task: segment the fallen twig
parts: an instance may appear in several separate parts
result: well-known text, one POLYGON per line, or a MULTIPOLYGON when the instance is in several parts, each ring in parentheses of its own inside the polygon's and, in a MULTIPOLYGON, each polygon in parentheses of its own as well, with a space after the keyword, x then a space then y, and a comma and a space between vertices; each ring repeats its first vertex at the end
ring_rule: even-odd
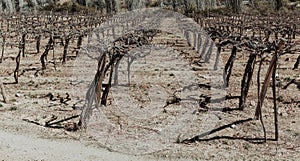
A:
POLYGON ((57 119, 56 115, 55 117, 54 115, 50 120, 46 121, 44 125, 36 121, 34 121, 27 119, 21 119, 24 121, 35 124, 41 126, 49 128, 63 128, 68 131, 76 131, 78 128, 77 124, 75 123, 72 124, 72 126, 66 125, 68 126, 62 126, 57 124, 67 121, 68 121, 75 118, 79 117, 79 115, 76 115, 66 118, 53 122, 51 122, 57 119))
POLYGON ((76 115, 66 118, 63 119, 55 122, 50 123, 51 121, 50 122, 48 121, 46 122, 45 127, 50 127, 51 125, 58 124, 62 122, 64 122, 75 118, 79 117, 79 115, 76 115))
POLYGON ((292 79, 288 84, 283 87, 283 89, 287 89, 289 85, 293 84, 294 82, 295 84, 295 79, 292 79))
POLYGON ((38 122, 27 119, 21 119, 24 121, 35 124, 40 126, 44 126, 39 123, 38 122))

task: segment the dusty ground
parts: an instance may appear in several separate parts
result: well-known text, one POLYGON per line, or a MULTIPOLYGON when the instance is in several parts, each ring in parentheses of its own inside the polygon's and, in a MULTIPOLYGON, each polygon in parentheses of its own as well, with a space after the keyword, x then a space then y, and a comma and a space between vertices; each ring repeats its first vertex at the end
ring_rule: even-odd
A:
MULTIPOLYGON (((189 93, 180 92, 178 96, 184 99, 179 103, 170 105, 164 108, 166 99, 175 91, 180 89, 183 85, 180 79, 173 76, 186 71, 179 67, 185 66, 190 72, 195 66, 189 58, 194 52, 186 48, 184 53, 168 49, 162 49, 152 50, 148 57, 139 59, 133 64, 133 68, 138 70, 133 72, 129 88, 129 95, 136 106, 126 106, 117 100, 126 100, 124 94, 119 92, 123 86, 113 87, 108 107, 102 107, 101 111, 92 116, 91 128, 86 131, 78 131, 74 132, 66 131, 67 127, 78 121, 77 118, 58 124, 60 128, 53 128, 43 127, 48 120, 57 116, 57 120, 76 115, 80 113, 80 101, 86 92, 74 88, 74 84, 79 83, 74 80, 80 61, 71 59, 63 66, 59 63, 59 59, 54 59, 57 64, 54 68, 53 63, 48 63, 47 70, 36 72, 41 66, 39 62, 39 55, 34 53, 34 49, 29 49, 25 58, 21 59, 21 69, 26 72, 20 77, 19 84, 13 84, 13 72, 15 65, 13 48, 5 56, 5 61, 1 63, 0 74, 10 101, 8 104, 0 102, 0 159, 5 160, 297 160, 300 156, 299 99, 300 101, 299 89, 294 83, 286 89, 279 89, 278 94, 282 100, 278 102, 279 114, 279 141, 273 141, 269 140, 262 144, 256 143, 258 139, 264 137, 260 122, 255 120, 232 126, 207 136, 204 141, 186 144, 179 144, 175 141, 186 139, 229 124, 239 120, 243 120, 254 117, 256 102, 256 81, 253 80, 245 110, 224 112, 220 111, 221 107, 217 106, 215 110, 206 111, 185 100, 189 93), (60 103, 60 99, 67 100, 67 92, 70 96, 71 100, 64 103, 60 103), (151 104, 151 97, 159 101, 151 104), (49 94, 53 95, 55 99, 49 100, 49 94), (179 114, 190 112, 182 118, 179 114), (162 92, 155 95, 156 90, 162 92), (137 147, 147 149, 133 149, 137 147), (139 118, 136 113, 143 116, 139 118)), ((240 83, 247 57, 247 53, 238 53, 227 94, 234 96, 239 95, 240 83)), ((299 79, 299 69, 291 70, 297 55, 287 55, 280 58, 280 81, 284 85, 294 78, 299 79), (285 61, 288 56, 289 60, 285 61)), ((263 107, 263 117, 268 139, 274 138, 274 131, 271 88, 269 91, 263 107)), ((204 65, 198 66, 199 70, 193 74, 197 76, 186 81, 196 81, 206 84, 208 74, 204 65)), ((120 85, 127 85, 126 70, 126 60, 120 66, 120 85)), ((238 107, 238 99, 225 101, 223 107, 234 108, 238 107)), ((209 91, 204 88, 195 93, 196 98, 202 94, 209 95, 209 91)), ((222 54, 224 61, 228 58, 230 51, 226 51, 222 54)), ((91 65, 91 70, 87 77, 93 77, 94 70, 91 65)), ((264 64, 262 74, 266 72, 268 64, 264 64)), ((178 39, 175 37, 163 35, 161 36, 170 39, 178 39)), ((50 56, 48 62, 54 62, 50 56)), ((86 84, 82 83, 84 90, 86 84)), ((208 107, 215 107, 213 104, 208 107)))

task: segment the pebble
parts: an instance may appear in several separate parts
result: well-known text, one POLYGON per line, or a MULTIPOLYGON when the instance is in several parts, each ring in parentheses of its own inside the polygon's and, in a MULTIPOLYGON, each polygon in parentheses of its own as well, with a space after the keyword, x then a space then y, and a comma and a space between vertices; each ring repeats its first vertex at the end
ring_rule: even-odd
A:
POLYGON ((288 112, 287 114, 286 109, 280 108, 278 110, 278 114, 284 117, 287 117, 288 116, 288 112))
POLYGON ((22 103, 19 102, 13 102, 13 105, 18 105, 22 103))
POLYGON ((250 106, 256 106, 256 102, 252 100, 251 102, 250 100, 250 106))
POLYGON ((18 93, 16 93, 15 96, 18 97, 23 97, 25 95, 18 93))

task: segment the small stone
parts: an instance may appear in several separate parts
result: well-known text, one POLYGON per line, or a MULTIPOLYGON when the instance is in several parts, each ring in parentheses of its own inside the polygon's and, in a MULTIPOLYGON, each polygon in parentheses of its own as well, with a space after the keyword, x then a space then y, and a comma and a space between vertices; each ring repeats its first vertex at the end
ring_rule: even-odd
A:
POLYGON ((22 103, 19 102, 13 102, 13 105, 18 105, 22 103))
POLYGON ((200 113, 199 112, 198 110, 194 110, 192 114, 196 115, 200 113))
POLYGON ((18 97, 23 97, 25 95, 18 93, 16 93, 15 96, 18 97))
POLYGON ((278 110, 278 114, 281 116, 286 117, 288 116, 288 112, 287 114, 286 109, 279 108, 278 110))
POLYGON ((181 99, 174 95, 172 96, 171 96, 167 99, 166 103, 168 104, 172 104, 177 103, 181 101, 181 99))
POLYGON ((250 101, 250 106, 255 106, 256 104, 256 102, 254 101, 250 101))

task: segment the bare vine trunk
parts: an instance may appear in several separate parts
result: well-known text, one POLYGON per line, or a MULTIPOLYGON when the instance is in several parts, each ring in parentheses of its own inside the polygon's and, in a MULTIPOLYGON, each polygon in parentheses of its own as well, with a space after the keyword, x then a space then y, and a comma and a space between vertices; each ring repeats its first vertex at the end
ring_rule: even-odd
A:
POLYGON ((65 64, 66 62, 67 53, 70 40, 70 38, 68 35, 65 39, 64 50, 63 51, 63 55, 62 64, 65 64))
POLYGON ((18 83, 19 71, 20 63, 20 59, 22 51, 22 49, 19 49, 19 52, 16 58, 16 67, 14 71, 14 75, 15 83, 18 83))
POLYGON ((9 103, 8 100, 4 87, 2 82, 0 79, 0 88, 1 94, 3 98, 4 103, 9 103))
POLYGON ((3 38, 2 36, 2 47, 1 54, 0 63, 4 62, 3 61, 4 54, 5 48, 5 39, 6 41, 5 36, 6 35, 2 34, 3 38))
POLYGON ((300 55, 299 55, 295 64, 294 65, 293 70, 297 69, 299 67, 300 59, 300 55))
POLYGON ((42 69, 46 69, 46 64, 45 60, 50 50, 52 45, 53 45, 53 39, 52 34, 49 39, 48 44, 47 43, 46 48, 43 54, 41 55, 40 60, 42 65, 42 69))
POLYGON ((226 87, 230 86, 229 85, 229 81, 233 66, 236 56, 237 51, 237 47, 235 46, 233 46, 231 53, 231 55, 227 62, 225 66, 223 77, 225 84, 226 87))
POLYGON ((243 76, 241 88, 241 95, 239 103, 239 106, 240 110, 243 110, 245 106, 246 100, 248 93, 254 70, 256 57, 256 54, 251 54, 249 58, 248 62, 246 66, 245 72, 243 76))

